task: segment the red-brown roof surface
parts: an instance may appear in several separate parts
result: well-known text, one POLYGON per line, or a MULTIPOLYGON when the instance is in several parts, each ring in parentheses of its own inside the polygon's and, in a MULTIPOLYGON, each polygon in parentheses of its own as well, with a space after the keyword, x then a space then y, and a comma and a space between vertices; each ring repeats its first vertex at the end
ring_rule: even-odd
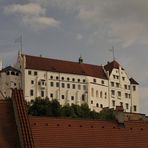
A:
POLYGON ((17 128, 14 116, 13 108, 12 103, 11 101, 1 100, 0 101, 0 148, 20 148, 19 142, 19 138, 17 130, 17 128))
POLYGON ((148 124, 137 121, 131 122, 133 121, 125 122, 125 128, 119 128, 117 122, 107 121, 83 120, 69 119, 52 118, 42 117, 30 117, 30 121, 34 140, 36 148, 70 148, 148 148, 148 124))
POLYGON ((13 102, 13 107, 11 101, 1 100, 0 103, 0 148, 20 148, 19 140, 19 136, 17 130, 20 131, 19 128, 24 131, 22 136, 26 141, 24 148, 33 148, 31 147, 40 148, 148 148, 148 123, 141 121, 129 121, 125 122, 125 127, 120 128, 116 121, 89 120, 83 120, 63 118, 56 118, 28 116, 25 115, 26 110, 24 106, 25 103, 23 99, 22 91, 13 90, 14 95, 13 96, 13 100, 15 96, 15 100, 13 102), (32 138, 33 146, 30 145, 30 140, 25 138, 32 138), (22 126, 18 125, 18 128, 16 125, 16 121, 18 120, 22 126), (14 117, 14 109, 19 115, 17 117, 15 112, 15 119, 14 117), (22 102, 21 100, 22 97, 22 102), (31 130, 31 135, 30 133, 31 130))
POLYGON ((104 67, 107 72, 108 70, 110 75, 113 69, 114 68, 119 69, 120 65, 117 61, 113 60, 112 62, 108 62, 104 67))
POLYGON ((55 72, 68 73, 73 74, 84 75, 89 76, 96 77, 104 79, 107 79, 106 75, 102 67, 103 66, 98 66, 89 64, 81 63, 81 64, 78 62, 64 61, 62 60, 52 59, 41 57, 32 56, 28 55, 22 55, 26 57, 26 69, 29 69, 42 70, 55 72))

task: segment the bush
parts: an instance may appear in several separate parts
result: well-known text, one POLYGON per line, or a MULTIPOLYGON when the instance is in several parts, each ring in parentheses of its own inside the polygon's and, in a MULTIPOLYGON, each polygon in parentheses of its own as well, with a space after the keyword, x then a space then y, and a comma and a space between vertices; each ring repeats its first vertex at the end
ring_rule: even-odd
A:
POLYGON ((87 104, 82 104, 81 106, 73 104, 71 106, 68 104, 61 106, 59 102, 56 100, 54 100, 50 101, 47 97, 46 99, 36 98, 35 100, 31 100, 31 101, 27 103, 28 113, 34 116, 47 116, 62 117, 79 118, 97 119, 108 120, 114 120, 114 113, 112 109, 105 108, 100 112, 91 111, 88 106, 87 104))

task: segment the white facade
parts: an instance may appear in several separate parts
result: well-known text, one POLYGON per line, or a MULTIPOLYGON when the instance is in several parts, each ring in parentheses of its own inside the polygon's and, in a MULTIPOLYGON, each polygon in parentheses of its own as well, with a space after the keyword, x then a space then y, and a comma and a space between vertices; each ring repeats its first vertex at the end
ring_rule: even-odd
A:
MULTIPOLYGON (((72 103, 80 105, 83 103, 87 103, 91 110, 99 111, 105 107, 114 108, 121 105, 123 106, 126 112, 139 112, 139 97, 138 84, 132 84, 125 71, 119 64, 118 68, 113 66, 110 73, 106 67, 102 67, 107 78, 95 77, 84 74, 62 73, 64 72, 59 71, 54 72, 49 70, 41 70, 33 68, 28 68, 26 63, 26 59, 25 55, 19 55, 17 62, 15 67, 21 72, 19 79, 17 79, 19 85, 24 91, 25 99, 28 101, 37 97, 45 98, 46 96, 50 99, 57 99, 60 103, 62 105, 69 103, 71 105, 72 103)), ((43 57, 37 57, 41 59, 43 57)), ((82 64, 84 63, 79 63, 82 64)))

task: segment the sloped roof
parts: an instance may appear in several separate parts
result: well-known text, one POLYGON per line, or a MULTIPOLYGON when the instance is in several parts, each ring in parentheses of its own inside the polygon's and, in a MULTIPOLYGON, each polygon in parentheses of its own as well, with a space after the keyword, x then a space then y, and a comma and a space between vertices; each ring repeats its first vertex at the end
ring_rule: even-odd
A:
POLYGON ((52 59, 41 57, 32 56, 28 55, 24 55, 26 58, 26 69, 42 70, 47 71, 57 72, 66 73, 74 74, 83 75, 89 76, 96 77, 104 79, 107 79, 106 75, 102 67, 103 66, 100 66, 88 64, 76 62, 66 61, 62 60, 52 59))
POLYGON ((120 65, 116 60, 111 61, 113 62, 108 62, 104 67, 107 72, 108 70, 110 75, 111 73, 114 68, 119 69, 120 65))
POLYGON ((29 138, 26 142, 25 148, 53 148, 57 147, 74 148, 88 148, 97 147, 108 148, 106 147, 115 148, 125 148, 129 147, 146 148, 148 147, 148 139, 147 141, 148 133, 148 124, 143 121, 129 121, 125 122, 125 127, 120 129, 116 121, 91 120, 84 120, 76 119, 60 118, 40 117, 30 116, 26 116, 26 110, 24 107, 25 103, 23 99, 22 90, 13 90, 13 98, 16 97, 14 101, 13 100, 14 106, 11 101, 1 100, 0 103, 0 146, 6 148, 10 148, 8 147, 15 148, 20 147, 18 139, 19 137, 17 131, 21 127, 27 137, 23 139, 29 138), (23 116, 19 117, 15 116, 13 111, 15 107, 19 109, 14 110, 23 116), (19 120, 24 126, 16 126, 15 120, 19 120), (29 139, 32 138, 33 146, 30 146, 29 139), (31 127, 31 138, 28 133, 29 132, 31 127), (29 124, 29 126, 26 125, 29 124))
POLYGON ((11 101, 1 100, 0 101, 0 147, 3 148, 20 148, 19 142, 19 138, 17 130, 17 128, 14 115, 12 103, 11 101))
POLYGON ((108 147, 112 148, 116 148, 139 147, 148 147, 148 139, 147 141, 148 133, 148 124, 137 121, 132 122, 132 121, 125 122, 125 128, 119 128, 116 122, 111 121, 91 120, 66 119, 42 117, 31 117, 30 115, 30 119, 31 127, 36 148, 40 148, 45 147, 43 148, 52 147, 61 147, 70 148, 74 147, 83 148, 101 147, 104 148, 108 147))
POLYGON ((9 66, 1 70, 1 72, 13 71, 14 72, 20 72, 20 71, 11 66, 9 66))
POLYGON ((131 84, 134 84, 139 85, 139 83, 132 78, 129 79, 131 84))

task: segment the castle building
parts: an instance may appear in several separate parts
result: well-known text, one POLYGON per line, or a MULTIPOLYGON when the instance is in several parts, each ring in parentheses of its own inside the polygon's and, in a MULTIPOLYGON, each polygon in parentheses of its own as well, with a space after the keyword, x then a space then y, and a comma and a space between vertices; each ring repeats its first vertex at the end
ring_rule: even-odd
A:
MULTIPOLYGON (((82 57, 80 57, 78 62, 67 61, 55 59, 51 59, 40 56, 38 57, 29 55, 19 54, 18 57, 17 62, 15 65, 15 71, 17 68, 18 75, 15 75, 16 77, 14 81, 10 80, 9 82, 15 82, 17 86, 12 86, 18 88, 22 88, 24 92, 24 96, 27 101, 29 101, 38 97, 44 98, 47 97, 50 99, 57 99, 60 103, 62 105, 69 103, 71 105, 72 103, 80 105, 84 103, 87 103, 91 110, 99 111, 105 107, 114 108, 119 105, 123 106, 124 110, 127 112, 139 112, 139 85, 133 78, 129 78, 126 72, 122 66, 115 60, 109 62, 105 65, 95 65, 83 63, 82 57), (19 80, 18 81, 17 84, 15 80, 19 80)), ((5 81, 1 85, 5 85, 7 80, 3 79, 4 75, 9 78, 15 76, 8 75, 6 70, 1 70, 1 81, 5 81)), ((1 92, 7 92, 3 89, 8 87, 1 86, 1 92)), ((5 94, 10 96, 10 93, 5 94)), ((7 70, 12 71, 10 69, 7 70)))

